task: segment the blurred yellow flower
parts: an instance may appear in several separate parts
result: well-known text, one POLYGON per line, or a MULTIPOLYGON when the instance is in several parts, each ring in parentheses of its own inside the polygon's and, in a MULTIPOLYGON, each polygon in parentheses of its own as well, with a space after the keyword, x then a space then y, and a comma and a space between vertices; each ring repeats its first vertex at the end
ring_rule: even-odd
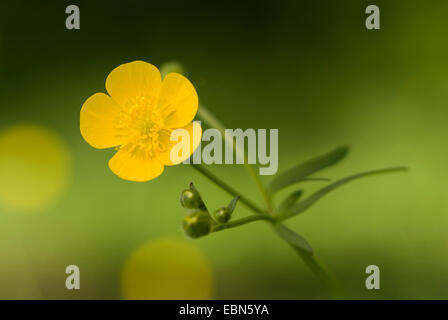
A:
POLYGON ((44 127, 31 124, 19 124, 0 131, 0 206, 4 209, 19 212, 31 213, 44 210, 54 202, 63 192, 67 186, 70 177, 71 163, 68 147, 58 134, 44 127))
POLYGON ((204 255, 197 247, 186 241, 170 238, 166 238, 148 242, 134 251, 127 260, 122 271, 121 279, 122 295, 124 299, 149 300, 161 300, 165 299, 180 300, 198 300, 211 299, 213 283, 210 263, 204 255))
POLYGON ((83 105, 80 114, 80 128, 82 136, 91 146, 100 149, 116 147, 118 151, 109 161, 109 169, 124 180, 137 181, 147 181, 158 177, 163 171, 165 165, 175 165, 188 158, 199 144, 201 136, 201 128, 199 122, 192 122, 197 112, 198 106, 198 97, 194 87, 188 79, 177 73, 169 73, 162 79, 159 70, 151 64, 141 61, 136 61, 129 63, 123 64, 114 69, 108 76, 106 80, 106 89, 109 94, 97 93, 88 98, 83 105), (171 133, 178 128, 187 129, 190 139, 190 152, 178 156, 173 163, 170 150, 179 142, 169 140, 171 133))

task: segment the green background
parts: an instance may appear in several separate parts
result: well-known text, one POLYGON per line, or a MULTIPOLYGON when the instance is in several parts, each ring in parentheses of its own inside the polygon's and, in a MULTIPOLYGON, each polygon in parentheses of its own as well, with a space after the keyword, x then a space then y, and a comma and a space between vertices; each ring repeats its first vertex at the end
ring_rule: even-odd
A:
MULTIPOLYGON (((22 215, 4 209, 0 211, 0 298, 120 298, 119 273, 126 258, 132 250, 149 240, 167 236, 183 238, 201 248, 211 263, 215 281, 214 297, 220 299, 266 299, 329 298, 325 289, 289 247, 275 236, 266 224, 260 222, 195 240, 187 240, 180 226, 185 213, 178 201, 180 192, 193 180, 211 208, 228 203, 231 198, 187 166, 170 167, 157 179, 146 184, 122 181, 106 168, 113 150, 95 150, 84 141, 79 132, 79 111, 84 101, 95 92, 105 92, 104 83, 109 72, 122 63, 141 59, 160 67, 165 61, 178 60, 185 65, 203 103, 230 128, 279 128, 279 171, 285 170, 298 162, 326 152, 341 144, 349 144, 352 152, 340 165, 319 174, 331 178, 338 178, 361 171, 404 164, 412 168, 409 173, 374 177, 354 182, 330 194, 308 211, 286 223, 310 242, 319 258, 351 292, 354 299, 448 298, 447 211, 446 182, 448 177, 447 158, 448 44, 446 40, 448 1, 374 1, 381 9, 381 30, 368 31, 365 27, 365 9, 372 1, 203 1, 163 2, 143 1, 99 2, 85 1, 50 3, 3 0, 0 12, 0 129, 26 121, 55 130, 69 146, 72 162, 72 177, 68 189, 49 209, 34 215, 22 215), (82 291, 65 290, 65 267, 70 264, 80 265, 82 291), (381 268, 381 290, 370 291, 365 288, 365 267, 372 263, 381 268), (81 11, 81 30, 65 29, 65 6, 78 4, 81 11)), ((260 198, 242 166, 212 166, 213 171, 261 203, 260 198)), ((306 185, 308 192, 317 189, 321 183, 311 182, 306 185)), ((241 205, 235 214, 241 216, 250 213, 241 205)))

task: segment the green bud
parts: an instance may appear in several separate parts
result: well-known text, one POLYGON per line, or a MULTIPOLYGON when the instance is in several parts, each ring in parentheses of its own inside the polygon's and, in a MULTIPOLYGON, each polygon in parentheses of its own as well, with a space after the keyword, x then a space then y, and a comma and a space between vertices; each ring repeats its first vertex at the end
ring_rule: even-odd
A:
POLYGON ((186 71, 183 65, 180 63, 176 61, 165 62, 160 68, 160 71, 163 78, 168 74, 171 73, 178 73, 183 75, 186 76, 186 71))
POLYGON ((225 223, 229 221, 231 217, 231 212, 225 207, 224 207, 217 209, 214 213, 214 215, 213 215, 216 221, 220 223, 225 223))
POLYGON ((194 238, 198 238, 206 235, 210 233, 212 225, 212 221, 208 213, 200 210, 197 210, 184 218, 183 222, 183 226, 184 230, 190 237, 194 238))
POLYGON ((182 192, 180 200, 182 206, 187 209, 196 209, 200 207, 202 203, 202 202, 199 196, 191 190, 187 189, 182 192))

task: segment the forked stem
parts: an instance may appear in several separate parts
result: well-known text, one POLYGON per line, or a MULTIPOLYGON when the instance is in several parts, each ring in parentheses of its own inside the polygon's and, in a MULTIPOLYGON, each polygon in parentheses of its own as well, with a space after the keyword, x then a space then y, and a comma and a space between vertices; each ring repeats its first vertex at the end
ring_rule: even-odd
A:
MULTIPOLYGON (((273 210, 271 198, 262 183, 252 165, 248 164, 246 158, 244 163, 249 174, 255 183, 264 200, 267 211, 260 208, 223 181, 202 166, 194 164, 192 166, 202 174, 228 193, 234 196, 240 196, 240 201, 257 214, 223 224, 219 224, 213 227, 212 232, 237 227, 255 221, 277 222, 275 218, 271 216, 273 210)), ((347 298, 346 291, 334 277, 316 260, 315 256, 302 252, 293 246, 293 248, 311 270, 326 286, 332 295, 337 299, 343 299, 347 298)), ((225 138, 225 127, 208 109, 201 105, 198 110, 198 117, 209 126, 219 130, 225 143, 229 143, 225 138)), ((237 150, 237 152, 242 152, 242 150, 237 150)), ((233 146, 232 140, 232 148, 237 148, 233 146)))
POLYGON ((251 202, 248 198, 244 196, 215 175, 201 165, 195 164, 191 164, 191 166, 218 186, 222 189, 228 193, 233 196, 238 196, 240 197, 239 201, 248 207, 248 208, 257 213, 264 213, 264 210, 260 208, 255 204, 251 202))
POLYGON ((265 214, 254 214, 256 215, 247 216, 247 217, 236 220, 223 224, 219 224, 215 226, 212 228, 212 232, 215 232, 220 231, 226 229, 237 227, 242 225, 256 221, 262 221, 275 222, 275 220, 272 216, 265 214))
MULTIPOLYGON (((267 208, 269 212, 272 212, 272 203, 271 199, 269 195, 266 191, 261 180, 256 173, 252 165, 248 163, 245 155, 243 150, 239 150, 237 146, 233 145, 233 139, 231 147, 235 149, 237 153, 244 154, 244 165, 252 179, 255 183, 259 191, 262 196, 267 208)), ((207 125, 216 129, 220 132, 222 137, 223 137, 224 143, 231 143, 225 139, 226 135, 225 131, 225 127, 204 105, 200 105, 198 109, 198 117, 207 124, 207 125)))

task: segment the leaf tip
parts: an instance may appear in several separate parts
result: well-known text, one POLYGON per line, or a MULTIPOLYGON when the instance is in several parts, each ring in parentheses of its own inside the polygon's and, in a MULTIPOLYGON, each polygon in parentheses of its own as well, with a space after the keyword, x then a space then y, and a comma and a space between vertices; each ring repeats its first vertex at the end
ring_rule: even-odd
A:
POLYGON ((350 146, 347 144, 346 144, 339 146, 336 150, 336 151, 340 152, 341 156, 346 156, 348 153, 350 149, 350 146))

